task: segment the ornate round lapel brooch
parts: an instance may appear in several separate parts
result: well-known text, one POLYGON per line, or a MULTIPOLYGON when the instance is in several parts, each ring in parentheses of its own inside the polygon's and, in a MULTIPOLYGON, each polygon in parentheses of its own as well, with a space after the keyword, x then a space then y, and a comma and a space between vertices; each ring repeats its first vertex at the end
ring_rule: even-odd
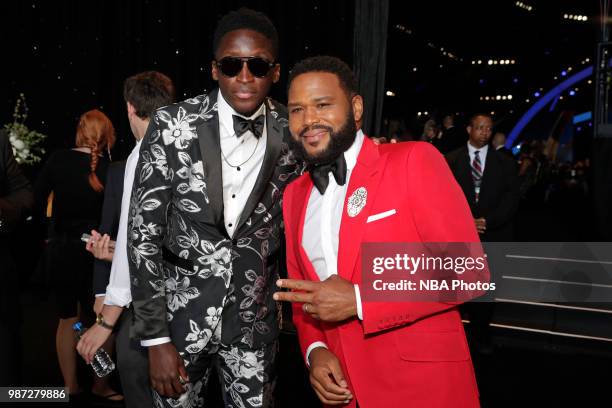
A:
POLYGON ((354 217, 358 215, 362 210, 365 206, 367 202, 367 191, 364 187, 360 187, 355 190, 349 198, 347 204, 347 212, 350 217, 354 217))

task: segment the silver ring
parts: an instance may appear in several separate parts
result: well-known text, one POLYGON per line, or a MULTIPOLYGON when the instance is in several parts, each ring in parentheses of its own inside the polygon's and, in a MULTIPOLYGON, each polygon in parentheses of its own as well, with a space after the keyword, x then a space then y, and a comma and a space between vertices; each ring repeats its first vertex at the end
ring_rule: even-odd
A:
POLYGON ((304 312, 309 313, 308 309, 309 305, 308 303, 304 303, 303 306, 303 308, 304 312))

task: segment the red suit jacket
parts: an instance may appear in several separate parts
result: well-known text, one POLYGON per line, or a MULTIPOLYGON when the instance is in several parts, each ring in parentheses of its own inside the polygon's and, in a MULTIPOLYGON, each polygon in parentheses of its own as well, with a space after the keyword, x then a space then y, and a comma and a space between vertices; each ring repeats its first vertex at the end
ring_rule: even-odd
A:
MULTIPOLYGON (((301 304, 293 304, 293 320, 297 328, 302 354, 314 341, 324 341, 340 360, 354 398, 348 407, 355 407, 355 398, 361 408, 396 407, 479 407, 477 386, 464 330, 456 304, 428 302, 362 302, 363 322, 356 317, 340 323, 325 323, 313 319, 302 311, 301 304)), ((379 146, 365 138, 348 186, 340 228, 338 270, 340 277, 361 284, 360 244, 364 242, 479 242, 475 225, 465 198, 441 154, 428 143, 412 142, 379 146), (367 204, 356 217, 348 217, 346 201, 359 186, 367 189, 367 204), (382 213, 395 208, 396 214, 373 222, 365 223, 369 215, 382 213)), ((283 208, 287 245, 288 274, 290 278, 318 281, 318 277, 302 246, 303 227, 307 205, 313 184, 307 172, 289 185, 284 192, 283 208)))

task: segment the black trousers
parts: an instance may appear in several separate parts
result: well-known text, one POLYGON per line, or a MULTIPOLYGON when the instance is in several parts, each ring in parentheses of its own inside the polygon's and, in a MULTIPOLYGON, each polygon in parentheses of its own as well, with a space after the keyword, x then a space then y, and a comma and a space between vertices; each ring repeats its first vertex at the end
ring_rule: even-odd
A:
POLYGON ((130 339, 129 333, 133 310, 130 308, 123 312, 121 317, 116 340, 117 365, 124 396, 124 403, 127 408, 148 408, 153 406, 152 390, 150 386, 148 356, 148 352, 145 348, 141 346, 138 340, 130 339))

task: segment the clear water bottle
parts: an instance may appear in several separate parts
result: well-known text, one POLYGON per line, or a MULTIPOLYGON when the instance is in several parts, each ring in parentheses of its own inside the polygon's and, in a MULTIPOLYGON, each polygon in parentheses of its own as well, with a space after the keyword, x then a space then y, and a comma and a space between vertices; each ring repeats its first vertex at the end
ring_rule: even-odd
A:
MULTIPOLYGON (((115 368, 115 364, 110 357, 106 351, 101 347, 96 352, 92 360, 91 365, 94 371, 98 377, 103 377, 107 375, 112 372, 115 368)), ((73 325, 73 329, 76 333, 78 339, 80 339, 85 330, 84 329, 81 322, 78 322, 73 325)))

